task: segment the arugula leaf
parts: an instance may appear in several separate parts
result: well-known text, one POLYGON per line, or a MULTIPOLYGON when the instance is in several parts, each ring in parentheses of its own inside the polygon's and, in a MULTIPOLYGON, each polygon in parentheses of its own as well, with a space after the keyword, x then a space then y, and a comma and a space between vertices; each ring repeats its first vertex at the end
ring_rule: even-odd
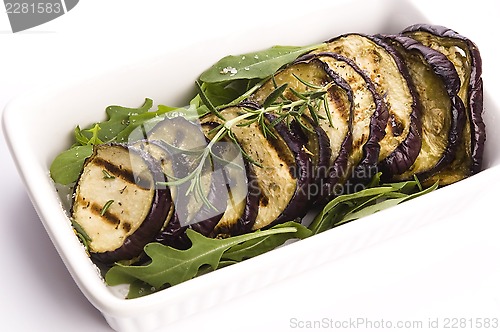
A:
POLYGON ((317 215, 309 227, 314 235, 315 234, 343 224, 372 214, 397 205, 401 203, 437 189, 438 183, 426 189, 422 189, 418 180, 391 183, 380 186, 380 175, 378 174, 369 185, 374 185, 379 187, 368 188, 352 194, 338 196, 327 204, 317 215))
POLYGON ((294 239, 303 239, 308 237, 313 234, 308 228, 296 222, 288 222, 274 226, 273 229, 288 227, 295 227, 298 231, 295 233, 283 233, 271 235, 265 237, 243 242, 232 247, 225 252, 222 257, 222 260, 229 260, 234 262, 238 262, 248 258, 254 257, 274 249, 279 246, 284 244, 287 240, 294 239))
POLYGON ((85 145, 83 146, 75 146, 59 154, 53 161, 50 168, 50 174, 53 180, 57 183, 65 185, 68 185, 76 181, 83 167, 86 158, 88 158, 93 152, 93 145, 85 145))
POLYGON ((231 102, 239 97, 248 90, 249 81, 243 80, 234 80, 234 81, 215 83, 209 84, 205 82, 205 93, 207 97, 215 107, 220 106, 231 102))
POLYGON ((125 142, 148 138, 146 134, 155 124, 163 119, 163 115, 170 113, 174 114, 175 111, 177 111, 176 116, 184 113, 186 109, 174 107, 163 105, 158 105, 157 111, 152 111, 140 113, 131 113, 127 120, 124 122, 128 123, 116 136, 116 141, 121 142, 125 142), (137 128, 139 128, 142 127, 140 136, 135 132, 137 128))
MULTIPOLYGON (((400 197, 394 198, 386 199, 375 204, 367 206, 361 209, 356 210, 346 214, 342 219, 342 220, 335 224, 336 227, 344 223, 364 217, 380 211, 397 205, 403 202, 414 198, 437 189, 438 185, 438 181, 434 185, 424 190, 418 191, 412 194, 405 194, 401 193, 400 197)), ((418 187, 416 182, 414 182, 415 186, 418 187)), ((403 185, 400 190, 404 189, 403 185)), ((388 193, 389 195, 394 193, 388 193)))
MULTIPOLYGON (((282 224, 275 226, 271 229, 293 227, 297 228, 297 232, 278 233, 242 242, 231 247, 222 254, 217 269, 220 269, 226 266, 234 264, 248 258, 251 258, 274 249, 279 246, 284 244, 288 240, 296 238, 303 239, 311 235, 311 231, 306 227, 296 222, 287 222, 282 224)), ((151 294, 166 287, 164 284, 160 289, 150 285, 142 280, 136 279, 130 283, 129 291, 127 295, 128 299, 136 298, 151 294)), ((202 275, 214 270, 211 266, 204 265, 200 267, 196 276, 202 275)))
MULTIPOLYGON (((128 134, 136 127, 143 123, 139 121, 134 125, 130 119, 135 116, 143 115, 152 107, 153 101, 147 97, 144 103, 140 108, 128 108, 120 106, 110 106, 105 109, 108 117, 106 121, 95 123, 87 128, 83 129, 77 126, 74 131, 75 144, 69 149, 59 154, 52 162, 50 169, 50 175, 55 182, 60 184, 67 185, 76 181, 83 167, 84 162, 92 153, 93 149, 93 145, 96 145, 113 141, 120 142, 125 142, 128 138, 128 134)), ((164 112, 169 111, 165 109, 164 112)))
POLYGON ((329 229, 333 227, 335 223, 341 220, 344 215, 364 202, 374 197, 381 197, 381 195, 398 190, 390 186, 388 187, 378 187, 368 188, 355 193, 338 196, 328 203, 317 215, 309 227, 314 235, 316 234, 329 229))
POLYGON ((118 134, 123 130, 129 125, 129 119, 132 115, 145 113, 150 110, 153 104, 153 100, 146 98, 145 102, 141 107, 137 108, 129 108, 115 105, 106 107, 106 113, 108 117, 108 121, 100 122, 99 124, 101 128, 99 133, 99 137, 102 142, 118 141, 117 138, 118 134))
POLYGON ((185 232, 193 245, 188 250, 180 250, 157 243, 150 243, 145 246, 144 251, 152 260, 148 265, 142 266, 126 266, 118 264, 114 266, 106 273, 105 279, 110 286, 126 283, 130 284, 139 280, 143 281, 154 287, 158 288, 167 284, 172 286, 195 277, 202 266, 208 265, 213 269, 217 268, 221 260, 223 253, 230 248, 242 242, 281 233, 293 233, 297 232, 297 228, 293 227, 284 227, 254 232, 224 239, 216 239, 208 238, 190 229, 185 232))
POLYGON ((278 70, 282 66, 293 61, 301 55, 307 52, 320 47, 325 44, 319 44, 305 47, 287 46, 274 46, 265 50, 239 55, 230 55, 221 59, 205 72, 200 75, 200 80, 207 83, 214 83, 240 79, 244 79, 265 78, 270 76, 278 70))

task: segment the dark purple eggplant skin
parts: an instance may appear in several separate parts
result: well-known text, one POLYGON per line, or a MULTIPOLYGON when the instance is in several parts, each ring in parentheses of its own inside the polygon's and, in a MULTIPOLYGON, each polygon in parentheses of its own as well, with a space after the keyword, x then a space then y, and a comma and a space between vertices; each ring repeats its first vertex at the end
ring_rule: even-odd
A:
POLYGON ((260 190, 255 186, 250 185, 256 182, 256 176, 251 167, 248 161, 245 161, 245 167, 247 176, 248 186, 248 192, 245 201, 245 205, 243 213, 238 220, 234 228, 229 230, 229 234, 234 236, 243 234, 251 232, 252 228, 255 223, 257 216, 257 209, 254 207, 258 206, 260 198, 260 190))
POLYGON ((453 64, 449 61, 447 57, 441 53, 432 49, 409 37, 400 35, 386 35, 380 37, 399 43, 402 47, 410 52, 418 52, 425 60, 437 76, 441 78, 450 100, 451 104, 451 123, 448 140, 448 145, 445 152, 433 169, 418 175, 421 180, 425 179, 437 172, 450 163, 455 159, 456 150, 458 146, 462 141, 462 135, 466 119, 466 112, 464 104, 458 95, 460 88, 460 79, 453 64))
MULTIPOLYGON (((215 212, 213 208, 203 204, 195 216, 194 219, 200 221, 189 226, 190 228, 206 236, 210 234, 224 213, 227 201, 227 191, 224 180, 220 171, 213 169, 212 174, 213 177, 207 195, 207 199, 215 208, 215 212)), ((180 142, 167 142, 170 144, 181 145, 180 140, 185 139, 195 139, 200 140, 200 147, 208 141, 198 124, 193 123, 182 117, 176 117, 174 118, 167 118, 161 122, 161 126, 172 126, 172 130, 177 130, 176 139, 180 142)), ((191 161, 188 155, 174 151, 169 153, 173 159, 172 165, 175 177, 180 178, 188 176, 193 166, 191 161)), ((190 182, 178 186, 178 197, 185 196, 186 190, 189 188, 190 182)), ((179 218, 188 213, 184 206, 176 206, 176 214, 179 218)), ((168 152, 172 149, 160 140, 153 140, 154 142, 168 152)))
MULTIPOLYGON (((226 210, 227 192, 224 180, 219 172, 213 172, 212 178, 207 196, 207 200, 216 208, 216 211, 204 204, 196 214, 195 219, 200 221, 183 228, 180 223, 180 217, 177 209, 174 213, 174 216, 167 226, 157 236, 157 242, 168 244, 182 243, 186 242, 176 238, 182 235, 188 227, 208 237, 226 210)), ((152 140, 148 143, 154 144, 165 150, 172 160, 172 165, 174 174, 178 179, 187 176, 191 165, 188 165, 189 160, 181 153, 169 153, 170 147, 161 140, 152 140)), ((187 134, 195 129, 200 130, 197 126, 184 119, 180 120, 174 120, 178 131, 180 126, 184 126, 184 129, 189 130, 187 134)), ((190 183, 177 186, 177 195, 184 195, 190 183)))
MULTIPOLYGON (((274 130, 284 141, 294 156, 296 165, 295 174, 297 181, 297 187, 293 196, 286 208, 281 213, 276 220, 265 228, 271 227, 278 224, 296 219, 301 218, 306 214, 311 203, 310 187, 314 185, 313 171, 311 159, 304 149, 306 142, 298 131, 290 130, 284 123, 280 122, 274 125, 274 130)), ((249 101, 240 104, 241 107, 247 107, 255 109, 261 108, 258 104, 249 101)), ((258 199, 256 205, 247 205, 245 209, 254 210, 255 216, 257 215, 258 199)), ((275 120, 276 116, 272 114, 266 113, 265 117, 267 121, 271 122, 275 120)), ((252 191, 258 191, 255 185, 252 191)))
MULTIPOLYGON (((322 65, 323 69, 327 74, 330 79, 346 93, 350 104, 350 115, 348 127, 348 133, 345 137, 338 155, 332 165, 329 165, 329 156, 325 161, 327 168, 326 174, 316 174, 316 185, 320 185, 319 196, 315 197, 315 201, 320 204, 325 204, 340 192, 344 192, 343 187, 344 183, 347 179, 346 176, 348 164, 349 154, 352 148, 352 138, 351 134, 352 130, 352 125, 353 93, 350 86, 341 76, 336 73, 325 63, 317 58, 319 57, 314 54, 307 54, 298 58, 294 63, 308 62, 313 61, 319 61, 322 65)), ((323 149, 329 149, 329 142, 326 133, 324 133, 325 141, 328 146, 324 145, 323 149)))
MULTIPOLYGON (((247 179, 247 194, 245 198, 245 206, 243 212, 234 225, 231 225, 231 227, 221 228, 215 233, 211 233, 211 237, 224 236, 230 235, 231 236, 235 236, 245 234, 251 232, 256 220, 258 212, 257 205, 258 207, 261 195, 258 186, 254 185, 257 181, 256 176, 249 162, 244 160, 247 179)), ((230 182, 226 180, 226 183, 230 182)))
POLYGON ((357 166, 353 169, 350 181, 359 182, 365 182, 371 179, 377 171, 377 166, 380 149, 379 141, 385 136, 385 129, 389 117, 389 113, 386 105, 379 93, 376 90, 373 82, 366 74, 366 73, 359 68, 354 61, 340 54, 329 52, 316 53, 315 55, 319 58, 324 56, 329 57, 345 62, 350 66, 363 78, 366 83, 366 86, 372 95, 375 105, 375 110, 370 119, 370 131, 369 136, 363 147, 363 158, 357 166))
MULTIPOLYGON (((98 261, 107 264, 122 260, 130 260, 139 256, 143 251, 145 245, 153 241, 155 237, 161 229, 173 202, 168 188, 164 186, 156 186, 155 193, 149 212, 147 216, 139 228, 132 234, 126 238, 122 246, 116 250, 100 253, 92 253, 91 256, 98 261)), ((123 145, 129 152, 138 154, 142 157, 152 173, 155 182, 165 182, 165 177, 158 162, 147 153, 138 149, 128 146, 123 145)))
MULTIPOLYGON (((313 177, 318 180, 317 183, 320 184, 322 179, 326 179, 328 175, 327 169, 328 170, 331 157, 331 151, 329 138, 321 126, 315 126, 313 120, 309 117, 303 114, 302 121, 305 121, 313 127, 314 133, 318 144, 318 148, 316 162, 313 163, 313 177)), ((304 129, 294 120, 291 124, 292 131, 298 135, 307 143, 309 138, 307 136, 304 129)), ((320 197, 311 197, 312 200, 320 199, 320 197)))
POLYGON ((471 154, 472 158, 471 175, 475 174, 481 170, 484 151, 484 146, 486 139, 486 130, 482 115, 483 111, 483 82, 481 77, 482 73, 482 59, 478 48, 476 44, 466 37, 461 35, 455 31, 443 26, 426 24, 414 24, 402 30, 401 33, 424 31, 437 36, 456 39, 464 42, 467 46, 470 53, 471 63, 471 69, 468 96, 469 112, 469 120, 471 124, 471 143, 472 149, 471 154))
MULTIPOLYGON (((298 134, 288 128, 285 123, 279 122, 274 127, 275 133, 279 135, 284 141, 295 157, 295 176, 297 180, 297 186, 294 194, 289 203, 276 220, 265 228, 268 228, 278 224, 304 217, 311 205, 311 197, 310 190, 315 184, 312 163, 309 155, 305 152, 304 148, 306 143, 298 134)), ((278 117, 268 112, 265 116, 267 121, 272 122, 278 117)))
POLYGON ((348 164, 349 156, 352 146, 352 134, 349 132, 344 139, 341 146, 339 153, 335 162, 330 168, 326 185, 324 191, 329 194, 322 200, 317 202, 322 204, 326 204, 335 197, 346 193, 346 192, 350 186, 348 184, 350 179, 347 175, 346 169, 348 164))
POLYGON ((384 160, 379 163, 378 167, 382 174, 382 178, 387 178, 394 174, 401 174, 410 168, 416 159, 420 151, 422 142, 421 137, 422 124, 420 120, 421 114, 421 107, 415 87, 406 65, 400 54, 390 45, 382 39, 375 36, 365 36, 386 50, 393 57, 400 72, 407 82, 410 93, 413 98, 413 102, 411 106, 412 111, 410 117, 410 126, 408 135, 402 143, 384 160))
MULTIPOLYGON (((228 193, 226 184, 226 180, 221 163, 213 159, 212 162, 212 179, 207 197, 208 202, 213 205, 211 207, 204 204, 196 214, 195 219, 201 221, 188 226, 192 229, 206 236, 210 235, 219 221, 222 217, 227 207, 228 193)), ((206 137, 207 145, 210 140, 206 137)))
POLYGON ((191 243, 185 232, 187 228, 186 226, 181 226, 178 216, 175 212, 173 216, 167 225, 162 231, 158 233, 154 240, 156 242, 182 250, 188 249, 191 245, 191 243))
POLYGON ((353 103, 353 92, 349 84, 339 75, 332 70, 326 63, 322 62, 324 69, 335 83, 337 85, 344 90, 347 95, 349 103, 350 103, 349 110, 348 132, 343 142, 337 158, 331 166, 328 175, 328 179, 325 191, 328 194, 325 196, 326 200, 323 200, 322 203, 327 203, 327 201, 338 195, 340 190, 341 190, 340 194, 344 192, 344 185, 349 178, 349 172, 348 167, 349 155, 352 149, 352 143, 353 103))
MULTIPOLYGON (((247 160, 243 160, 245 167, 245 171, 248 185, 247 186, 247 194, 245 198, 245 207, 242 214, 231 228, 220 229, 217 233, 213 233, 209 236, 214 237, 222 234, 234 236, 244 234, 251 231, 257 216, 257 211, 255 207, 259 204, 259 189, 252 185, 256 180, 255 175, 251 168, 250 164, 247 160)), ((226 186, 231 186, 231 180, 224 170, 222 174, 224 178, 221 182, 226 186)), ((216 143, 212 151, 222 159, 224 158, 219 146, 216 143)), ((220 124, 213 122, 206 122, 202 125, 214 129, 220 124)), ((257 107, 254 103, 245 103, 246 107, 255 108, 257 107)), ((215 159, 214 161, 218 168, 224 169, 224 165, 220 165, 215 159)))
MULTIPOLYGON (((401 174, 410 168, 418 155, 421 147, 421 123, 420 121, 421 107, 415 87, 405 63, 398 52, 387 43, 380 38, 374 36, 358 33, 351 33, 338 36, 326 41, 327 44, 341 38, 351 35, 355 35, 369 39, 390 54, 394 60, 399 71, 407 83, 408 88, 412 97, 411 111, 409 132, 407 136, 392 153, 383 160, 379 162, 374 170, 382 172, 382 178, 388 180, 393 174, 401 174)), ((390 115, 388 121, 392 123, 390 115)))
MULTIPOLYGON (((292 196, 287 205, 273 221, 267 224, 262 226, 262 228, 268 228, 280 223, 297 219, 302 217, 306 214, 311 203, 309 196, 310 187, 313 183, 313 179, 312 164, 310 156, 305 151, 305 142, 300 135, 289 129, 287 125, 281 121, 273 125, 273 133, 276 137, 271 137, 274 135, 268 135, 269 144, 278 148, 284 148, 289 150, 293 156, 293 164, 289 166, 295 180, 296 187, 292 196)), ((259 179, 255 177, 251 178, 249 177, 248 182, 251 201, 248 200, 243 215, 243 217, 251 214, 253 221, 257 215, 262 197, 262 192, 259 186, 259 179)), ((259 105, 252 101, 246 101, 235 107, 243 108, 260 109, 259 105)), ((264 114, 266 121, 271 122, 278 118, 272 114, 264 114)), ((250 170, 260 166, 258 166, 250 163, 250 170)), ((215 121, 211 118, 205 119, 205 123, 215 121)), ((220 110, 223 117, 225 110, 220 110)), ((229 109, 235 108, 231 106, 229 109)), ((252 172, 247 173, 252 175, 252 172)))
POLYGON ((212 179, 207 197, 207 200, 214 206, 211 207, 204 204, 197 213, 194 220, 200 220, 200 222, 194 223, 188 226, 192 229, 203 235, 208 236, 210 235, 219 221, 222 217, 227 207, 228 194, 225 180, 221 170, 213 170, 212 179))

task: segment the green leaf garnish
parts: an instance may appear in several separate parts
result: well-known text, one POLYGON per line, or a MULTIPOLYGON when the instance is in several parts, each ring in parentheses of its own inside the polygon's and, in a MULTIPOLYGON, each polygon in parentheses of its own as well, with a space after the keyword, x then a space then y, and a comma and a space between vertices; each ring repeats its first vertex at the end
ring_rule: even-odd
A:
MULTIPOLYGON (((74 131, 75 144, 69 149, 59 154, 53 161, 50 167, 50 175, 55 182, 60 184, 67 185, 76 181, 83 167, 84 162, 92 153, 94 145, 111 142, 126 142, 130 133, 135 128, 144 123, 144 121, 137 121, 134 117, 140 116, 147 112, 152 107, 153 103, 152 99, 147 98, 142 106, 138 108, 128 108, 120 106, 110 106, 106 108, 108 119, 105 121, 93 124, 87 128, 83 129, 77 126, 74 131)), ((165 113, 170 110, 164 110, 165 113)), ((153 117, 147 117, 148 120, 153 117)))
POLYGON ((294 239, 304 239, 312 235, 312 232, 306 227, 296 222, 287 222, 282 224, 274 226, 273 229, 276 229, 288 227, 294 227, 298 230, 294 233, 283 233, 275 234, 243 242, 233 246, 224 253, 222 259, 225 260, 229 260, 233 262, 239 262, 245 259, 257 256, 274 249, 284 244, 287 240, 294 239))
POLYGON ((395 183, 391 183, 380 186, 380 174, 377 174, 370 184, 372 187, 360 191, 355 193, 338 196, 328 203, 317 215, 309 227, 314 235, 316 234, 348 222, 364 217, 414 198, 437 189, 438 182, 428 188, 421 190, 418 180, 395 183))
POLYGON ((152 259, 150 264, 143 266, 124 266, 118 264, 114 266, 106 273, 105 278, 106 282, 110 285, 116 285, 126 283, 130 284, 139 280, 143 281, 152 286, 158 288, 167 284, 172 286, 191 279, 197 275, 200 268, 206 265, 215 270, 218 266, 225 251, 238 244, 247 241, 283 233, 297 233, 297 227, 279 227, 223 239, 216 239, 208 238, 190 229, 185 232, 193 244, 188 250, 180 250, 157 243, 151 243, 146 245, 144 249, 145 253, 152 259))
POLYGON ((55 182, 65 185, 69 185, 77 180, 86 158, 88 158, 93 152, 93 145, 85 145, 83 146, 75 146, 59 154, 53 161, 50 168, 50 175, 55 182))
POLYGON ((265 78, 270 76, 277 71, 280 67, 293 61, 303 54, 307 52, 323 46, 325 44, 320 44, 305 47, 285 46, 274 46, 265 50, 239 55, 230 55, 223 58, 206 71, 199 76, 201 81, 209 83, 213 83, 243 79, 265 78))
MULTIPOLYGON (((137 108, 128 108, 126 107, 113 105, 106 108, 106 113, 108 117, 108 120, 99 123, 100 128, 99 135, 99 139, 103 142, 118 141, 117 138, 118 134, 123 130, 130 124, 129 119, 131 116, 145 113, 150 110, 153 104, 153 100, 146 98, 145 102, 141 107, 137 108)), ((126 141, 122 139, 121 142, 126 141)))

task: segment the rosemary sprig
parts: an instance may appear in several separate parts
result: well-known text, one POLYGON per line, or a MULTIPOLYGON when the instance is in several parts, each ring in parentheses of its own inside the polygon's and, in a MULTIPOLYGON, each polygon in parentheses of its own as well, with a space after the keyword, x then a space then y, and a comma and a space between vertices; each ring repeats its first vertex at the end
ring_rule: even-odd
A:
POLYGON ((103 216, 105 215, 107 211, 114 202, 114 200, 108 200, 104 205, 101 210, 100 215, 103 216))
MULTIPOLYGON (((232 130, 235 127, 246 127, 256 123, 261 129, 265 137, 277 138, 273 128, 279 123, 284 122, 288 127, 293 120, 306 130, 311 131, 309 127, 303 123, 303 115, 309 115, 315 124, 325 117, 321 115, 322 110, 327 113, 329 112, 326 97, 327 92, 334 83, 329 83, 323 86, 317 86, 300 79, 298 80, 307 87, 308 91, 300 92, 284 84, 280 86, 275 85, 275 89, 266 99, 260 108, 254 109, 250 107, 241 107, 243 113, 231 119, 226 119, 221 112, 222 108, 238 105, 261 86, 262 82, 258 83, 241 96, 228 104, 216 107, 212 104, 204 93, 204 86, 197 81, 199 96, 212 115, 219 119, 220 124, 210 131, 212 137, 205 147, 196 151, 195 166, 187 176, 162 183, 168 186, 177 186, 189 182, 189 187, 185 195, 193 194, 201 198, 206 205, 214 209, 213 204, 208 201, 202 190, 201 179, 208 166, 213 168, 214 162, 220 159, 213 150, 216 144, 224 139, 228 139, 235 143, 244 157, 258 168, 262 166, 250 157, 240 146, 232 130), (291 99, 285 96, 287 88, 295 98, 291 99), (265 117, 269 114, 275 115, 275 119, 270 122, 265 117)), ((328 113, 326 117, 331 121, 331 117, 328 113)))
POLYGON ((102 171, 103 175, 103 178, 107 180, 115 179, 115 176, 114 176, 107 171, 108 170, 103 169, 102 171))

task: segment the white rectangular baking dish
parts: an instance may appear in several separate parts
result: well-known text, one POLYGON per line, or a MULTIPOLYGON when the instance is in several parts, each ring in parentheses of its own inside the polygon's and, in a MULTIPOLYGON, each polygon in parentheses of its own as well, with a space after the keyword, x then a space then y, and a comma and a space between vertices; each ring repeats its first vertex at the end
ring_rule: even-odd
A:
MULTIPOLYGON (((486 170, 475 176, 394 208, 304 240, 252 259, 206 275, 146 297, 132 300, 123 300, 120 289, 112 290, 104 284, 98 272, 83 250, 61 206, 61 202, 48 173, 48 168, 55 155, 70 144, 71 129, 77 124, 84 125, 103 119, 105 106, 112 104, 140 106, 146 96, 160 103, 182 106, 193 93, 193 82, 202 71, 221 57, 230 53, 236 54, 268 47, 275 44, 290 45, 304 45, 316 43, 346 32, 381 33, 396 32, 408 25, 429 21, 406 1, 394 0, 377 1, 354 1, 338 2, 303 17, 298 24, 285 18, 276 20, 275 27, 287 27, 273 29, 271 25, 246 31, 233 37, 200 43, 174 53, 158 55, 149 61, 103 73, 97 73, 93 78, 49 88, 11 102, 4 113, 3 125, 9 146, 32 201, 50 237, 75 281, 92 304, 101 311, 111 327, 119 331, 148 331, 186 317, 191 314, 273 283, 287 277, 428 223, 446 216, 457 214, 467 206, 466 201, 478 196, 482 186, 500 178, 498 143, 498 131, 489 130, 484 163, 486 170), (343 13, 331 18, 333 12, 343 13), (251 274, 259 278, 246 278, 251 274)), ((499 108, 485 91, 485 121, 488 128, 498 127, 499 108)))

